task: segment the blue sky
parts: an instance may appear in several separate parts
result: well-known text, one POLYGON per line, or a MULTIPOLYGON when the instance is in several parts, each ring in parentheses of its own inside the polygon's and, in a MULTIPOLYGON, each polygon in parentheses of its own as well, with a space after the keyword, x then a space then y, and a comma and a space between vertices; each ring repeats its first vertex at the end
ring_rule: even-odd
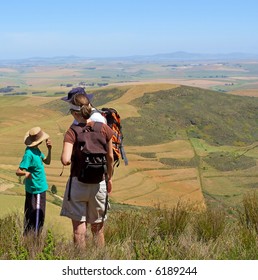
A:
POLYGON ((0 59, 36 57, 34 56, 48 57, 73 55, 87 57, 107 57, 137 55, 147 55, 180 51, 200 53, 228 53, 233 52, 258 53, 258 0, 211 0, 116 0, 46 0, 42 1, 30 0, 8 0, 1 2, 0 11, 0 59))

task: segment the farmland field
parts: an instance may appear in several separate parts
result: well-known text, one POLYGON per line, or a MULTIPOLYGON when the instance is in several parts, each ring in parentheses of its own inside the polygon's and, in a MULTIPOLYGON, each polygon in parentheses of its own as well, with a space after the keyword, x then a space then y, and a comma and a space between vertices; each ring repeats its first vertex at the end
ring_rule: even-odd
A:
MULTIPOLYGON (((62 167, 60 157, 64 133, 72 121, 72 117, 66 114, 67 108, 60 98, 68 92, 69 88, 65 85, 67 80, 74 86, 78 86, 81 81, 92 82, 96 85, 85 89, 93 93, 95 104, 105 107, 109 106, 117 109, 126 125, 124 129, 128 127, 128 120, 133 123, 137 119, 142 118, 141 109, 134 101, 138 100, 151 94, 157 95, 166 91, 178 89, 181 84, 206 89, 214 89, 220 92, 226 91, 229 96, 233 95, 258 97, 257 84, 258 80, 256 68, 250 62, 243 63, 241 68, 239 64, 223 65, 214 63, 209 65, 203 63, 197 67, 189 65, 185 68, 181 65, 170 67, 151 64, 142 65, 128 64, 122 69, 118 68, 119 63, 113 65, 113 69, 102 64, 94 65, 89 63, 88 67, 80 63, 70 68, 66 65, 60 66, 16 67, 0 67, 0 83, 2 89, 11 85, 16 86, 10 94, 0 94, 0 143, 1 147, 0 160, 0 197, 1 201, 9 200, 10 209, 17 204, 21 210, 23 203, 23 186, 15 174, 25 148, 23 141, 24 133, 34 126, 39 126, 51 135, 53 146, 51 166, 46 166, 46 170, 49 186, 56 185, 58 196, 63 196, 66 182, 69 175, 69 167, 65 167, 61 176, 62 167), (96 86, 97 82, 106 82, 110 85, 102 88, 96 86), (25 90, 25 95, 15 94, 25 90), (115 98, 114 91, 119 91, 115 98)), ((239 141, 240 145, 215 145, 197 137, 188 136, 181 128, 178 132, 177 139, 162 139, 162 143, 146 143, 142 145, 132 144, 129 136, 136 135, 141 130, 134 125, 128 130, 124 130, 125 139, 125 148, 129 162, 127 167, 122 161, 119 167, 114 169, 114 186, 110 198, 115 203, 143 206, 157 206, 172 207, 180 200, 184 200, 194 202, 201 206, 208 202, 219 204, 231 208, 236 207, 246 191, 257 188, 258 170, 257 164, 258 156, 258 150, 254 141, 246 144, 239 141), (244 153, 249 161, 254 161, 244 169, 221 170, 209 161, 209 156, 219 163, 219 158, 227 158, 228 152, 232 155, 244 153)), ((59 207, 55 205, 49 206, 55 218, 59 217, 59 207)), ((1 216, 4 212, 5 204, 1 202, 1 216)), ((47 152, 44 143, 40 146, 42 151, 47 152)), ((52 197, 48 196, 49 205, 52 205, 52 197)), ((155 108, 155 104, 148 104, 149 108, 155 108)), ((185 108, 190 109, 191 105, 185 103, 185 108)), ((206 124, 205 128, 209 131, 210 127, 206 124)), ((157 114, 152 118, 159 118, 157 114)), ((171 117, 175 112, 170 112, 171 117)))
POLYGON ((103 59, 78 59, 59 58, 55 59, 31 59, 18 61, 4 62, 0 61, 0 89, 4 88, 13 87, 11 93, 21 93, 47 95, 59 94, 67 92, 67 87, 74 86, 81 84, 90 88, 97 88, 103 85, 119 86, 124 85, 157 83, 168 84, 179 84, 216 90, 225 92, 242 91, 257 89, 258 81, 257 72, 258 61, 256 60, 202 60, 198 61, 194 60, 161 60, 151 61, 145 60, 141 61, 124 59, 115 59, 111 60, 103 59))

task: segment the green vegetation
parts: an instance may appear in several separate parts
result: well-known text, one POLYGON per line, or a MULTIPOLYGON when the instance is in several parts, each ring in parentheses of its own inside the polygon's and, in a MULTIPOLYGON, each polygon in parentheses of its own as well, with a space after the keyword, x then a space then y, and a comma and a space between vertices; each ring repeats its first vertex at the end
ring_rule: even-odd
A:
POLYGON ((94 106, 98 107, 98 108, 109 102, 111 102, 121 97, 127 90, 127 88, 115 88, 109 87, 105 89, 99 89, 91 92, 95 95, 94 96, 92 102, 94 106))
POLYGON ((154 153, 137 153, 141 156, 147 158, 156 158, 156 154, 154 153))
POLYGON ((198 166, 198 157, 193 157, 192 159, 188 160, 181 160, 170 158, 160 158, 159 161, 164 164, 168 165, 174 168, 187 167, 194 167, 198 166))
POLYGON ((133 131, 136 133, 127 135, 126 140, 126 145, 151 145, 166 142, 177 139, 196 138, 202 139, 211 145, 231 145, 235 146, 240 145, 247 145, 254 142, 258 139, 258 130, 256 128, 258 124, 258 98, 249 97, 235 96, 203 89, 183 86, 168 90, 152 93, 145 93, 143 97, 134 100, 130 103, 137 107, 141 117, 139 118, 128 118, 123 123, 124 131, 133 131))
POLYGON ((210 153, 209 156, 204 157, 204 161, 208 163, 211 166, 221 171, 222 171, 242 170, 247 169, 256 166, 256 162, 253 158, 245 156, 235 156, 234 154, 227 152, 223 153, 217 152, 213 153, 210 153))
POLYGON ((209 208, 200 212, 196 210, 194 205, 179 203, 172 209, 153 208, 149 209, 118 208, 110 211, 105 233, 106 237, 106 246, 102 249, 96 249, 89 234, 87 249, 79 251, 74 248, 71 240, 63 239, 55 235, 51 228, 45 228, 39 238, 29 235, 24 237, 22 233, 22 217, 17 213, 13 213, 0 218, 0 260, 76 260, 80 259, 101 260, 166 260, 170 259, 185 260, 256 260, 258 256, 258 241, 257 237, 258 231, 258 199, 255 193, 250 193, 244 197, 242 210, 233 218, 226 215, 223 209, 219 208, 211 210, 209 208))

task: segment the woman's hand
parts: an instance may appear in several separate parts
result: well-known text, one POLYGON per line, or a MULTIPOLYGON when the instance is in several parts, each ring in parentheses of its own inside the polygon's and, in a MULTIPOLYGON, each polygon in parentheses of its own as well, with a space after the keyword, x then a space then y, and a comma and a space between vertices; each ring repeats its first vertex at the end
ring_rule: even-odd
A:
POLYGON ((112 179, 109 179, 107 183, 107 189, 108 193, 111 193, 112 189, 112 179))

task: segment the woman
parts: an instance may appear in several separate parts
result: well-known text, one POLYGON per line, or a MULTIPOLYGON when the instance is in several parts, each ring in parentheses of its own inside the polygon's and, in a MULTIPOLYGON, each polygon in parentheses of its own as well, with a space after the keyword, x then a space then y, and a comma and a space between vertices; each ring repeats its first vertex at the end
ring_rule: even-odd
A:
POLYGON ((85 247, 86 241, 86 236, 87 224, 91 224, 91 229, 96 245, 103 247, 105 242, 104 237, 104 221, 106 220, 107 194, 111 192, 112 186, 113 162, 112 139, 113 131, 105 123, 95 122, 89 120, 92 108, 88 100, 84 95, 79 93, 74 95, 70 104, 70 112, 79 125, 76 125, 84 130, 94 131, 94 127, 97 126, 100 128, 98 136, 101 141, 96 141, 94 133, 87 133, 88 137, 94 137, 93 145, 106 151, 106 161, 107 163, 106 180, 103 172, 102 180, 96 183, 85 183, 78 179, 81 165, 79 161, 79 157, 80 151, 78 137, 75 129, 73 129, 74 124, 69 128, 64 137, 63 148, 61 158, 62 165, 71 165, 70 176, 67 183, 61 212, 61 216, 69 217, 72 221, 74 238, 75 245, 81 248, 85 247))

